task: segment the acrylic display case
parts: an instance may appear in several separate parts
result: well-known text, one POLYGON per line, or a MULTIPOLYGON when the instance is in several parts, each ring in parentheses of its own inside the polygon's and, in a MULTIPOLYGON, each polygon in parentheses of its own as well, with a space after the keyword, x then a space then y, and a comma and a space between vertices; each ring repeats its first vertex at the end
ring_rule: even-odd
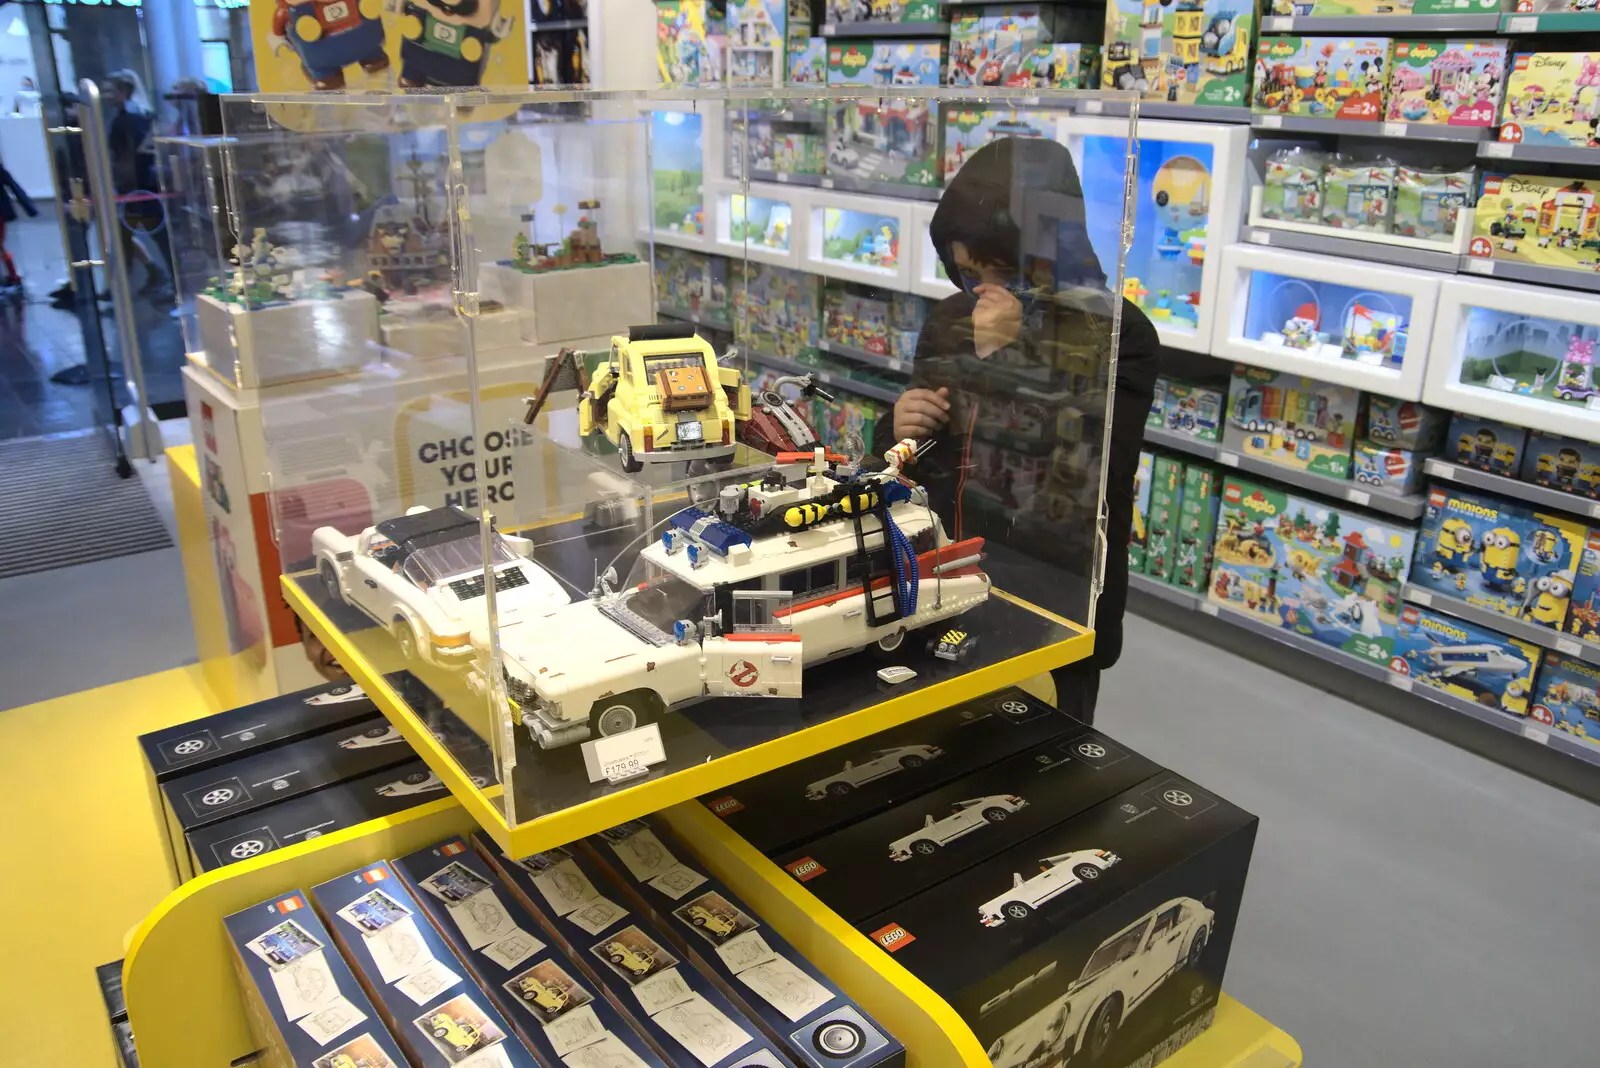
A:
POLYGON ((1587 441, 1600 440, 1600 382, 1596 381, 1596 360, 1600 355, 1600 302, 1592 296, 1512 283, 1450 278, 1442 284, 1423 400, 1454 411, 1587 441))
MULTIPOLYGON (((410 284, 376 285, 372 236, 356 234, 345 270, 385 326, 394 303, 438 295, 466 344, 416 355, 381 341, 348 366, 259 388, 259 447, 241 460, 259 486, 284 599, 492 835, 517 854, 561 842, 1087 655, 1105 539, 1099 520, 1120 264, 1096 258, 1066 148, 1042 139, 1024 152, 1007 202, 966 199, 960 232, 985 234, 976 267, 1003 300, 1020 304, 1014 333, 974 324, 972 297, 953 292, 936 304, 911 293, 910 204, 720 177, 726 111, 755 104, 727 86, 714 91, 228 98, 223 111, 229 135, 280 148, 308 139, 371 189, 378 175, 418 178, 357 223, 437 219, 443 259, 410 284), (929 450, 896 445, 887 413, 908 372, 914 384, 951 387, 956 410, 929 450), (900 363, 901 379, 835 388, 856 347, 827 340, 828 329, 848 331, 865 359, 900 363), (756 251, 781 237, 811 270, 796 270, 756 251), (807 205, 780 229, 776 204, 807 205), (848 388, 882 401, 849 407, 848 388), (843 303, 828 304, 829 285, 849 286, 843 303), (1025 588, 1048 612, 1008 595, 1025 588)), ((766 105, 939 110, 948 90, 911 90, 894 102, 842 89, 780 95, 761 89, 766 105)), ((241 210, 239 228, 312 234, 329 209, 300 200, 274 204, 270 226, 241 210)), ((298 333, 345 329, 327 314, 307 316, 298 333)), ((1122 203, 1097 198, 1094 213, 1122 215, 1122 203)), ((751 159, 745 126, 736 159, 751 159)))
POLYGON ((1257 366, 1298 374, 1406 400, 1421 400, 1427 353, 1441 277, 1434 273, 1237 243, 1221 249, 1221 288, 1232 296, 1216 321, 1211 352, 1257 366))

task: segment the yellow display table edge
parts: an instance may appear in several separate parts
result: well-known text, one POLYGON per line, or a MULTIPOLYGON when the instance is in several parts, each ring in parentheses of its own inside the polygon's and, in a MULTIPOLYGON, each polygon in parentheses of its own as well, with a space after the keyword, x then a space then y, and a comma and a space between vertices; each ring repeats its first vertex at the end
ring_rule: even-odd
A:
POLYGON ((869 707, 592 800, 512 825, 497 801, 503 786, 478 787, 401 695, 291 575, 281 581, 284 598, 497 844, 511 857, 519 858, 543 851, 949 707, 1088 657, 1093 652, 1094 632, 997 589, 993 595, 1048 618, 1074 632, 1063 640, 882 701, 869 707))

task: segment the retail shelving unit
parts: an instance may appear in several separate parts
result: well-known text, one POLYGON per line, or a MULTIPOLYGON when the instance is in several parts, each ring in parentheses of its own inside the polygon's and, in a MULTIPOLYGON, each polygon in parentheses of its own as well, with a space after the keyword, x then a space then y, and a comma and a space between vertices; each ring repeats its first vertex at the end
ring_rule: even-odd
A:
POLYGON ((1492 136, 1493 128, 1404 122, 1372 121, 1258 113, 1251 120, 1252 127, 1259 130, 1290 133, 1322 134, 1343 136, 1388 138, 1470 143, 1482 142, 1492 136))
POLYGON ((1336 35, 1362 35, 1369 34, 1418 36, 1473 33, 1492 33, 1500 26, 1500 14, 1489 13, 1359 16, 1298 16, 1266 15, 1261 20, 1261 32, 1267 34, 1336 35))
POLYGON ((1431 477, 1490 492, 1502 497, 1520 501, 1541 509, 1570 513, 1593 519, 1600 519, 1600 503, 1571 494, 1450 462, 1439 458, 1430 458, 1425 463, 1425 472, 1431 477))

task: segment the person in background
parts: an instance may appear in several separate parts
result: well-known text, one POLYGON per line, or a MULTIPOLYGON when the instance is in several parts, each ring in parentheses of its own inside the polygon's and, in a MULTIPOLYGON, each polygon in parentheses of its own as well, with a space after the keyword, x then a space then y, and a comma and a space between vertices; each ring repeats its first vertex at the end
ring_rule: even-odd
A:
POLYGON ((117 195, 122 245, 129 264, 137 261, 146 265, 147 276, 140 293, 159 295, 170 289, 170 246, 156 173, 153 137, 154 117, 145 101, 143 86, 135 71, 124 69, 110 73, 102 89, 107 128, 108 150, 114 187, 117 195), (143 231, 154 239, 160 255, 151 255, 135 238, 136 231, 143 231))
POLYGON ((18 218, 16 209, 18 205, 31 217, 36 217, 39 213, 32 200, 8 170, 0 163, 0 260, 3 260, 4 276, 0 286, 8 290, 19 291, 22 281, 10 252, 5 246, 6 228, 18 218))
POLYGON ((1053 672, 1060 708, 1092 723, 1100 673, 1120 657, 1134 485, 1145 419, 1152 400, 1159 344, 1155 328, 1135 305, 1112 294, 1085 227, 1086 205, 1073 161, 1066 147, 1052 140, 1003 138, 971 155, 948 184, 930 224, 930 237, 948 276, 962 289, 933 308, 919 336, 910 386, 875 428, 875 452, 906 438, 934 440, 907 473, 926 486, 951 538, 986 537, 987 568, 997 585, 1082 622, 1097 551, 1096 507, 1103 464, 1107 510, 1104 576, 1094 620, 1096 639, 1092 658, 1053 672), (1114 374, 1111 440, 1101 455, 1108 387, 1114 374), (1113 326, 1120 305, 1120 339, 1113 326))

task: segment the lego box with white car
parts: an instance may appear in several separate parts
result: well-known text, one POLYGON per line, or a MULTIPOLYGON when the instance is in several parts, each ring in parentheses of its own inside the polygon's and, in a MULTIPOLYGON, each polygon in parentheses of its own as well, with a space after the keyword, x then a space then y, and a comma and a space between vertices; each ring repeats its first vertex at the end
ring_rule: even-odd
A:
POLYGON ((856 926, 950 1004, 972 1028, 997 1068, 1072 1062, 1112 1068, 1157 1063, 1209 1027, 1221 987, 1257 828, 1257 818, 1171 772, 1163 772, 856 926))
POLYGON ((693 854, 658 822, 631 821, 586 839, 583 846, 597 858, 631 903, 645 910, 700 970, 711 976, 767 1034, 780 1042, 792 1061, 807 1068, 903 1068, 906 1061, 905 1047, 869 1016, 724 884, 691 862, 693 854))
POLYGON ((1080 733, 1047 742, 775 857, 781 867, 833 910, 852 923, 861 922, 1160 772, 1161 767, 1097 732, 1084 728, 1080 733))
POLYGON ((1082 729, 1081 723, 1014 686, 925 716, 852 743, 779 768, 700 799, 711 813, 763 852, 773 856, 1043 742, 1082 729))

